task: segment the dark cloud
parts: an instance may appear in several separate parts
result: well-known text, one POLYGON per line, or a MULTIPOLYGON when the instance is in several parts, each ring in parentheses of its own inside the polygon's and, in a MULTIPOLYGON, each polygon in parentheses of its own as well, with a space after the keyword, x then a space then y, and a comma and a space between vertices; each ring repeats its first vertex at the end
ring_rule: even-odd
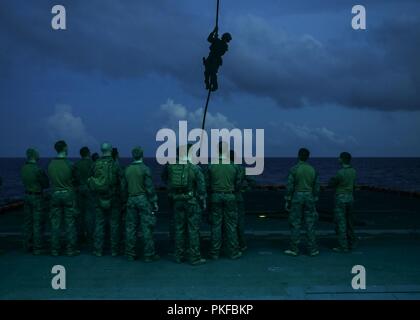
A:
MULTIPOLYGON (((414 13, 404 16, 385 19, 381 25, 368 26, 367 32, 336 34, 336 40, 315 39, 308 27, 308 33, 297 36, 285 33, 263 18, 251 15, 234 17, 228 24, 235 36, 221 72, 226 93, 244 92, 273 99, 280 107, 289 108, 309 105, 330 104, 356 108, 367 108, 383 110, 420 110, 419 87, 420 17, 414 13)), ((110 78, 133 78, 152 73, 171 76, 183 84, 184 88, 193 94, 202 93, 202 71, 201 58, 208 49, 205 39, 213 21, 201 18, 200 14, 187 13, 169 0, 140 1, 128 0, 119 2, 110 0, 96 1, 62 1, 68 12, 68 30, 63 32, 53 31, 50 27, 52 1, 8 1, 2 1, 0 15, 0 30, 6 49, 0 56, 0 67, 14 56, 48 67, 63 65, 83 73, 100 72, 110 78)), ((311 13, 329 5, 332 11, 337 9, 337 2, 322 1, 307 8, 311 13)), ((208 13, 204 11, 202 17, 208 17, 208 13)))
POLYGON ((362 42, 356 38, 322 42, 308 35, 295 37, 276 31, 264 20, 253 16, 249 17, 238 22, 236 37, 240 39, 230 59, 229 67, 224 70, 237 88, 245 91, 273 98, 281 107, 296 107, 308 105, 331 104, 350 107, 389 110, 403 109, 408 110, 420 110, 420 98, 418 90, 420 86, 419 76, 420 36, 420 18, 390 21, 378 27, 369 29, 362 42))
MULTIPOLYGON (((51 64, 64 64, 78 71, 86 73, 99 71, 110 77, 117 78, 138 77, 149 73, 168 74, 177 77, 182 75, 187 78, 191 74, 192 52, 198 57, 201 40, 195 24, 190 17, 178 11, 171 1, 164 0, 142 1, 128 0, 121 2, 107 0, 101 1, 91 1, 69 0, 60 2, 67 8, 67 31, 53 31, 49 24, 52 17, 50 12, 53 2, 47 1, 28 2, 22 1, 7 2, 0 14, 0 28, 10 36, 7 45, 10 56, 29 50, 38 63, 51 66, 51 64)), ((196 65, 202 67, 198 59, 196 65)))

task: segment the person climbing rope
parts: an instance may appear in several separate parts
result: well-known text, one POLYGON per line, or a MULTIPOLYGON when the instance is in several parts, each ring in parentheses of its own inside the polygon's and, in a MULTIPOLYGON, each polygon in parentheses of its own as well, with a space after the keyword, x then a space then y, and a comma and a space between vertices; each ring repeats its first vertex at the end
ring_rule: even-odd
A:
POLYGON ((206 88, 207 90, 216 91, 218 88, 218 84, 217 75, 219 67, 223 64, 222 56, 228 51, 228 44, 232 39, 231 33, 224 33, 220 39, 218 36, 218 26, 216 26, 214 30, 210 33, 207 40, 211 43, 209 56, 206 58, 203 57, 203 63, 205 67, 205 73, 204 71, 206 88))
POLYGON ((209 56, 207 58, 203 57, 203 63, 205 67, 205 73, 204 71, 206 88, 208 92, 207 98, 204 110, 202 125, 202 129, 204 132, 207 112, 210 100, 211 92, 218 90, 218 84, 217 75, 219 67, 223 64, 222 56, 228 51, 228 44, 232 39, 231 33, 224 33, 221 39, 219 39, 218 34, 219 16, 220 0, 217 0, 216 18, 216 22, 215 27, 208 37, 208 41, 211 43, 209 56))

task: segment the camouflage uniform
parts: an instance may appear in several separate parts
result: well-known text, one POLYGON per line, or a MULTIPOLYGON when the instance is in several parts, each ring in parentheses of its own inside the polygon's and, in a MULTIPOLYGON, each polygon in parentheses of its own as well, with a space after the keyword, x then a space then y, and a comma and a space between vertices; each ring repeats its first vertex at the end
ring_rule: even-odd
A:
POLYGON ((152 258, 155 254, 155 245, 153 237, 153 230, 156 223, 156 217, 153 211, 153 207, 157 207, 157 196, 152 181, 150 169, 141 161, 135 161, 125 169, 125 182, 127 186, 128 197, 126 217, 125 221, 126 227, 125 255, 129 258, 136 259, 136 248, 138 228, 139 222, 142 230, 144 248, 143 253, 145 259, 152 258))
POLYGON ((211 230, 211 241, 210 258, 218 258, 222 244, 222 231, 226 237, 225 242, 228 255, 232 258, 240 257, 238 238, 238 218, 237 203, 235 195, 235 190, 239 188, 241 182, 237 167, 233 164, 226 164, 221 163, 209 165, 207 174, 211 195, 210 194, 211 210, 210 216, 211 230))
POLYGON ((336 227, 336 231, 338 238, 340 249, 346 250, 350 249, 355 245, 356 237, 354 231, 354 225, 352 209, 354 200, 353 193, 355 187, 356 175, 356 170, 349 165, 343 164, 342 168, 338 172, 336 176, 331 179, 330 184, 331 185, 336 188, 335 207, 334 212, 336 227))
POLYGON ((120 192, 121 184, 121 180, 119 168, 112 158, 111 156, 103 156, 94 163, 92 174, 92 178, 96 176, 98 171, 101 166, 111 166, 111 173, 110 182, 111 184, 106 192, 99 192, 93 189, 95 196, 95 222, 93 246, 94 254, 100 256, 104 254, 105 234, 106 225, 109 223, 110 235, 111 253, 114 257, 119 254, 121 237, 120 231, 121 223, 121 213, 119 203, 117 196, 120 192))
POLYGON ((187 250, 190 263, 194 264, 201 261, 200 240, 201 209, 205 202, 206 196, 206 188, 203 174, 199 166, 188 163, 186 164, 178 164, 165 166, 162 176, 162 180, 168 185, 168 193, 173 210, 174 216, 175 260, 181 262, 184 258, 187 250), (174 187, 170 172, 174 166, 180 166, 187 179, 187 187, 181 190, 174 187))
POLYGON ((43 235, 46 211, 45 205, 45 201, 43 193, 43 189, 48 188, 49 184, 48 178, 45 172, 34 162, 29 161, 21 168, 21 176, 25 188, 24 211, 24 224, 23 228, 24 246, 25 250, 29 251, 33 251, 34 254, 40 254, 44 246, 43 235))
POLYGON ((236 199, 237 203, 238 219, 238 237, 239 247, 241 251, 245 250, 247 247, 245 233, 245 206, 243 194, 251 189, 251 187, 255 185, 255 181, 248 176, 247 176, 245 171, 245 167, 240 165, 236 165, 239 173, 239 178, 242 183, 239 188, 235 192, 236 199))
POLYGON ((92 172, 93 162, 90 158, 83 158, 76 163, 74 167, 75 180, 75 184, 77 187, 77 201, 79 212, 77 221, 78 233, 82 240, 86 239, 89 242, 91 242, 93 238, 94 223, 95 213, 94 203, 94 199, 93 195, 91 191, 88 187, 87 180, 91 176, 92 172))
MULTIPOLYGON (((1 190, 3 182, 1 176, 0 178, 0 192, 1 194, 1 190)), ((0 255, 4 253, 4 252, 0 247, 0 255)))
POLYGON ((304 161, 300 161, 289 171, 285 200, 291 204, 289 218, 289 223, 291 230, 291 238, 290 249, 295 252, 299 252, 300 234, 301 225, 304 220, 306 229, 309 252, 313 253, 317 252, 317 245, 316 240, 315 225, 318 219, 318 214, 316 210, 316 202, 318 199, 320 186, 319 185, 318 175, 313 167, 304 161))
MULTIPOLYGON (((205 67, 205 73, 204 71, 206 88, 208 90, 216 91, 218 88, 218 82, 217 75, 219 67, 224 63, 222 57, 228 50, 228 44, 223 40, 218 38, 217 31, 216 29, 210 33, 207 40, 211 43, 209 56, 207 58, 203 58, 203 63, 205 67)), ((230 33, 229 35, 230 39, 231 39, 230 33)))
POLYGON ((56 158, 51 161, 48 168, 48 172, 52 186, 53 191, 50 203, 51 208, 50 212, 51 228, 51 239, 52 255, 58 255, 60 250, 61 223, 64 217, 64 225, 66 237, 66 255, 72 255, 77 253, 76 247, 77 243, 77 237, 76 218, 78 213, 76 205, 76 198, 73 186, 74 178, 73 166, 67 158, 56 158))
POLYGON ((120 188, 117 188, 115 196, 115 201, 117 210, 120 212, 119 219, 119 224, 120 226, 118 230, 120 239, 124 239, 125 235, 125 230, 124 225, 125 227, 126 212, 128 197, 125 186, 124 181, 125 177, 124 176, 124 169, 121 165, 119 161, 120 160, 114 160, 117 167, 117 170, 120 183, 120 188))

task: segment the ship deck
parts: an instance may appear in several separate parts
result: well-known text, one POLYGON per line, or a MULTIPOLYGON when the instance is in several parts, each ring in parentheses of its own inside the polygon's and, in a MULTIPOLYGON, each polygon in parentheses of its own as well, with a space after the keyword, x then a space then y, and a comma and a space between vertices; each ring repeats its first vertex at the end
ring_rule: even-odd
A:
MULTIPOLYGON (((141 261, 129 262, 122 257, 113 258, 109 255, 100 258, 92 256, 88 248, 84 247, 80 256, 70 257, 33 256, 22 251, 20 243, 20 228, 23 217, 22 209, 0 213, 0 247, 4 252, 0 257, 0 299, 310 299, 420 299, 420 198, 391 193, 368 191, 359 191, 356 196, 355 214, 357 233, 360 239, 359 246, 350 254, 337 254, 330 250, 336 244, 332 219, 333 193, 325 191, 318 205, 320 220, 317 226, 321 254, 315 258, 303 254, 298 257, 287 257, 281 252, 287 247, 289 231, 285 213, 283 209, 283 190, 257 190, 246 195, 248 250, 241 259, 232 261, 223 257, 217 261, 209 261, 204 265, 194 267, 187 264, 177 264, 173 262, 170 254, 174 246, 169 235, 170 217, 166 197, 163 192, 159 193, 161 210, 156 231, 156 243, 158 252, 162 257, 160 261, 148 264, 141 261), (55 291, 51 287, 51 270, 54 265, 63 265, 66 269, 67 289, 55 291), (353 275, 351 271, 354 265, 363 265, 366 270, 366 290, 354 290, 351 285, 353 275)), ((203 216, 202 237, 202 249, 205 256, 209 243, 209 228, 203 216)))

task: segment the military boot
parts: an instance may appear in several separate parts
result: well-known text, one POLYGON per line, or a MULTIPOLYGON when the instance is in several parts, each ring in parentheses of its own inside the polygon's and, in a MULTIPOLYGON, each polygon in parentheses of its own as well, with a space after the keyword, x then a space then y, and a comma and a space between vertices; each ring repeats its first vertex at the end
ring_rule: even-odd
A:
POLYGON ((66 256, 71 257, 80 255, 80 250, 76 250, 72 249, 73 250, 67 250, 66 252, 66 256))
POLYGON ((295 257, 299 255, 299 254, 298 250, 288 249, 284 251, 284 254, 291 256, 294 256, 295 257))
POLYGON ((242 252, 239 252, 230 257, 230 259, 235 260, 235 259, 239 259, 242 255, 242 252))
POLYGON ((347 248, 339 247, 335 247, 332 249, 334 252, 341 253, 348 253, 349 251, 349 249, 347 248))
POLYGON ((201 259, 196 260, 189 263, 193 266, 196 266, 201 265, 206 263, 206 260, 201 258, 201 259))
POLYGON ((314 257, 319 255, 320 253, 318 249, 314 249, 309 251, 309 256, 314 257))
POLYGON ((149 263, 157 261, 160 259, 160 256, 156 254, 152 256, 148 256, 144 258, 144 262, 149 263))

